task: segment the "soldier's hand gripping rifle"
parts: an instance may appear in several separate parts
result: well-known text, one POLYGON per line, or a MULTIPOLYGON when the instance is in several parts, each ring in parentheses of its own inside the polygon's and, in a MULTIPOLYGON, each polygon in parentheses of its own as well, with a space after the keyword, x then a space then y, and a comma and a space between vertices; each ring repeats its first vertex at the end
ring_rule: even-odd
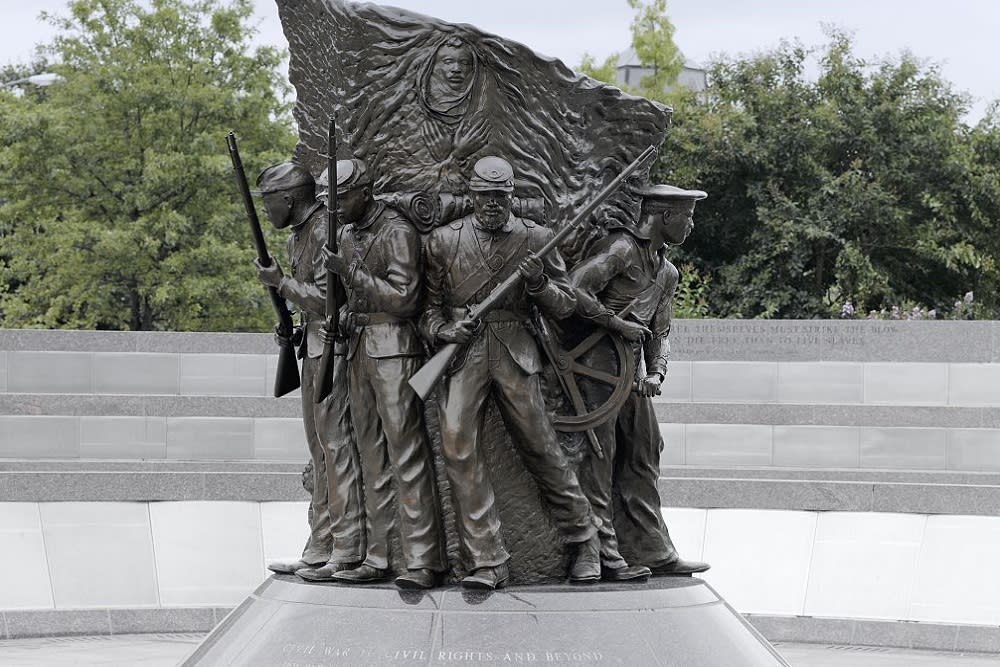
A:
MULTIPOLYGON (((278 318, 278 322, 275 328, 275 339, 279 346, 278 362, 274 388, 274 397, 280 397, 300 387, 300 381, 293 340, 294 326, 291 314, 284 299, 279 295, 275 287, 267 287, 273 308, 278 318)), ((257 255, 259 264, 265 267, 272 265, 273 260, 269 254, 251 194, 242 162, 238 150, 235 133, 231 131, 227 134, 226 140, 237 182, 244 205, 257 255)))
MULTIPOLYGON (((592 212, 620 186, 622 182, 638 169, 655 154, 655 146, 649 146, 613 180, 606 186, 567 224, 554 235, 536 254, 540 258, 550 253, 577 227, 585 222, 592 212)), ((447 343, 410 378, 409 383, 421 399, 426 399, 448 368, 460 348, 459 343, 447 343)), ((489 312, 497 308, 510 293, 520 285, 522 279, 519 272, 514 272, 500 284, 481 302, 469 308, 468 319, 479 321, 489 312)))
MULTIPOLYGON (((340 335, 338 317, 339 306, 338 299, 338 276, 327 269, 326 300, 326 317, 323 327, 324 347, 318 371, 315 377, 313 400, 317 404, 323 401, 332 392, 334 352, 335 341, 340 335)), ((337 153, 336 138, 336 118, 334 114, 329 117, 328 134, 328 160, 327 174, 328 188, 327 211, 327 236, 326 249, 332 254, 337 254, 337 206, 338 208, 336 157, 337 153)))

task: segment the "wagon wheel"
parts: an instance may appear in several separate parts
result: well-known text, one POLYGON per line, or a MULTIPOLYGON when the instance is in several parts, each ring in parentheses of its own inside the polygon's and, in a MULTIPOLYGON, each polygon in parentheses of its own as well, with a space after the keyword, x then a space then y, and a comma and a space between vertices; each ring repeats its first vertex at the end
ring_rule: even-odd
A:
POLYGON ((620 336, 599 327, 568 351, 556 344, 552 345, 551 361, 564 393, 576 414, 556 416, 553 423, 557 430, 565 432, 576 432, 587 431, 602 424, 616 415, 628 397, 633 386, 635 373, 635 358, 630 345, 620 336), (579 359, 605 338, 609 338, 617 358, 619 371, 615 373, 585 365, 579 359), (605 402, 593 408, 587 407, 579 383, 582 378, 612 387, 611 394, 605 402))
POLYGON ((567 351, 552 333, 544 317, 536 316, 535 320, 543 350, 556 375, 564 395, 571 405, 573 415, 556 415, 553 420, 554 427, 561 432, 585 432, 596 456, 603 459, 603 451, 593 429, 615 416, 627 398, 633 386, 636 362, 630 345, 621 337, 602 328, 597 328, 567 351), (609 338, 617 358, 617 373, 589 366, 581 362, 582 357, 605 338, 609 338), (610 397, 602 404, 591 409, 586 403, 579 383, 584 380, 603 384, 611 388, 610 397))

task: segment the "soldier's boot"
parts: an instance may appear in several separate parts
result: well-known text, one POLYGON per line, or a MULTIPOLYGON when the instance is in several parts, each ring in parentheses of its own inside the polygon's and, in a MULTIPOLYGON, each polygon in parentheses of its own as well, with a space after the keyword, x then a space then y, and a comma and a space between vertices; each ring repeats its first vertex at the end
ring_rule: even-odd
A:
POLYGON ((298 560, 293 562, 272 562, 267 565, 267 569, 278 574, 295 574, 300 570, 310 568, 315 568, 322 565, 322 563, 309 563, 302 560, 298 560))
POLYGON ((600 552, 600 538, 596 533, 587 540, 576 545, 569 571, 569 580, 573 583, 592 583, 600 580, 602 575, 600 552))
POLYGON ((649 566, 652 576, 689 576, 692 574, 707 571, 711 566, 707 563, 697 561, 681 559, 679 556, 673 559, 652 564, 649 566))
POLYGON ((385 569, 376 568, 367 564, 363 564, 355 568, 342 570, 332 574, 333 580, 338 582, 359 584, 366 583, 373 583, 383 581, 388 578, 388 573, 385 569))
POLYGON ((479 590, 492 590, 502 588, 507 585, 509 577, 509 569, 506 562, 496 566, 479 568, 475 570, 469 575, 462 579, 461 583, 464 588, 479 590))
POLYGON ((308 581, 319 582, 334 581, 334 575, 338 572, 357 568, 360 564, 356 562, 346 563, 337 563, 331 562, 319 567, 312 566, 298 570, 294 573, 301 578, 308 581))
POLYGON ((397 577, 395 581, 396 586, 402 589, 409 590, 421 590, 433 588, 437 584, 438 574, 432 570, 424 568, 418 569, 411 569, 397 577))
POLYGON ((606 581, 621 582, 643 583, 651 576, 651 572, 650 568, 640 565, 623 565, 616 567, 612 567, 602 564, 601 569, 601 578, 606 581))

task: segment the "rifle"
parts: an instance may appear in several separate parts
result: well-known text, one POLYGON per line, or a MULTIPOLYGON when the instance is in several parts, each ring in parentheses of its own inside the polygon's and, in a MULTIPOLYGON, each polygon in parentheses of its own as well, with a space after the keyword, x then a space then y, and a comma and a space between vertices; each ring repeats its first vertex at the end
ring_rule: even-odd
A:
MULTIPOLYGON (((621 183, 655 154, 655 146, 651 145, 646 149, 614 179, 607 185, 566 225, 555 234, 536 254, 540 259, 555 249, 573 230, 584 222, 593 211, 619 187, 621 183)), ((444 374, 461 347, 456 343, 447 343, 410 378, 409 383, 420 398, 424 401, 444 374)), ((522 279, 519 272, 516 271, 501 283, 481 302, 470 307, 467 318, 478 321, 487 313, 498 307, 503 300, 519 285, 522 279)))
MULTIPOLYGON (((323 327, 324 347, 318 371, 314 383, 313 402, 317 404, 323 401, 332 391, 333 376, 332 369, 334 354, 335 339, 340 335, 338 319, 337 276, 328 269, 326 291, 326 317, 323 327)), ((328 134, 328 164, 327 237, 326 248, 331 253, 337 253, 337 184, 336 157, 337 153, 336 138, 336 118, 335 113, 329 117, 328 134)))
MULTIPOLYGON (((284 299, 279 295, 275 287, 266 287, 278 320, 275 330, 275 339, 279 347, 277 371, 274 388, 274 397, 280 397, 300 387, 300 379, 293 340, 294 326, 291 314, 284 299)), ((269 266, 274 262, 269 254, 251 194, 242 162, 239 153, 235 133, 231 130, 226 137, 227 144, 237 182, 246 212, 259 263, 263 266, 269 266)))

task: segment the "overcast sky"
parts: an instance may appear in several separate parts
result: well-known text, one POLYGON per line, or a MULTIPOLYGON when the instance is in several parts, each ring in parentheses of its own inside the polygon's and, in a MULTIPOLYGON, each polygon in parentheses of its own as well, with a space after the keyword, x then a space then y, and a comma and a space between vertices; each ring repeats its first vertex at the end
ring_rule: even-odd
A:
MULTIPOLYGON (((988 101, 1000 98, 1000 68, 994 64, 1000 51, 1000 0, 805 0, 668 0, 668 14, 676 27, 675 41, 689 59, 704 63, 720 52, 734 55, 770 48, 783 39, 798 38, 808 46, 824 42, 822 23, 834 24, 855 33, 857 54, 867 58, 897 54, 904 49, 941 65, 943 74, 959 90, 971 93, 977 100, 969 121, 979 120, 988 101)), ((396 0, 387 3, 451 21, 472 23, 485 30, 521 42, 546 55, 558 57, 573 68, 586 51, 601 59, 630 45, 629 24, 633 13, 623 0, 396 0)), ((52 37, 52 29, 37 19, 41 11, 61 12, 66 0, 0 0, 0 62, 28 61, 34 45, 52 37)), ((286 47, 274 0, 255 0, 259 25, 258 42, 286 47)))

